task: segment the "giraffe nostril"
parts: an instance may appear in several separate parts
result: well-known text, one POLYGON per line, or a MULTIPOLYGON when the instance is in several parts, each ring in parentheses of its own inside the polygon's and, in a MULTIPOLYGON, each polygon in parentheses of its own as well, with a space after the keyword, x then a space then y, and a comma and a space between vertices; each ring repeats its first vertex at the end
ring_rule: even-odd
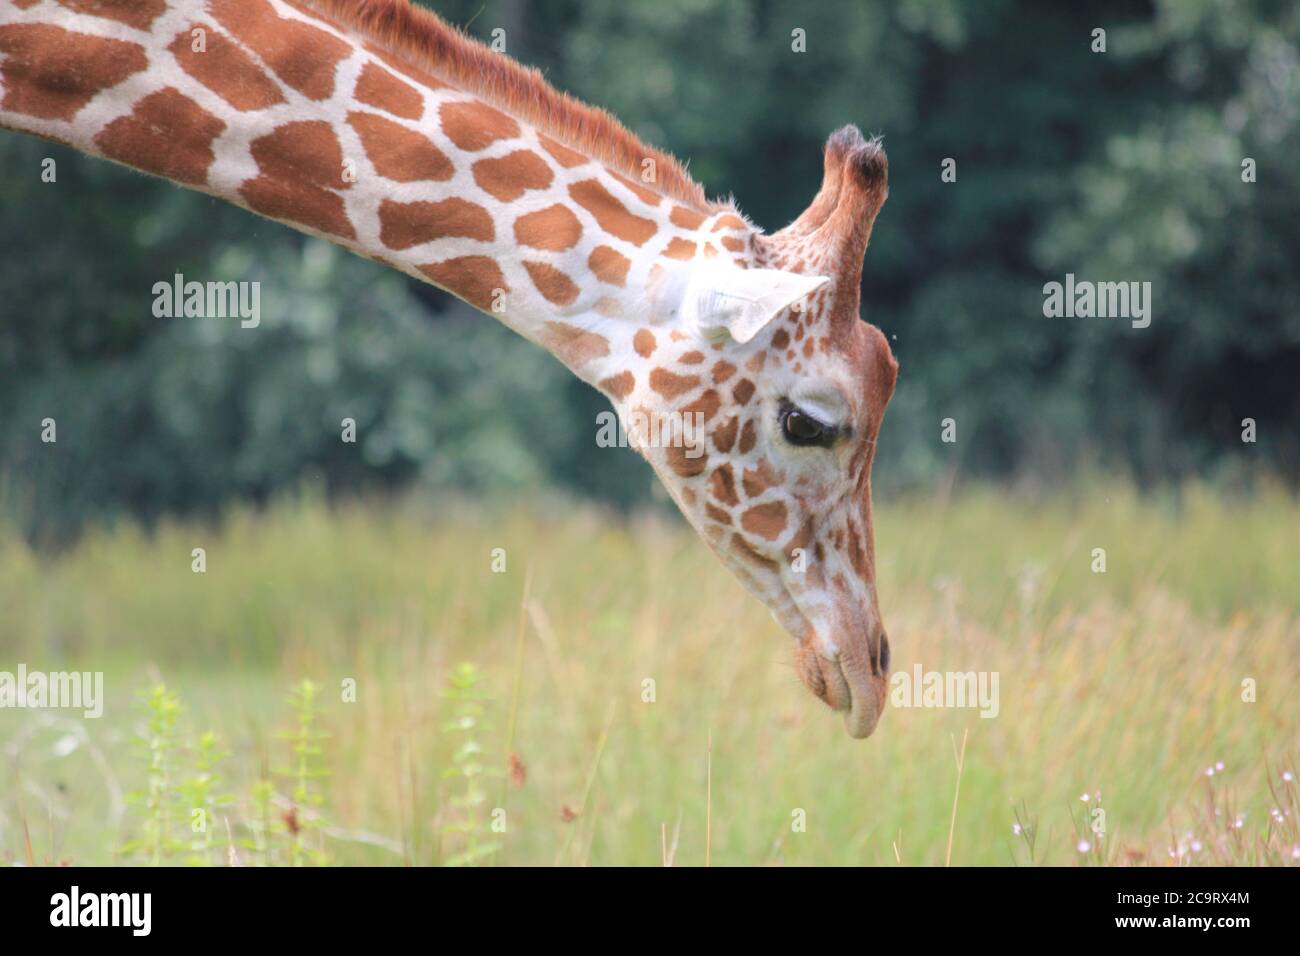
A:
POLYGON ((889 673, 891 657, 890 647, 887 635, 883 630, 880 632, 878 659, 879 673, 885 675, 889 673))

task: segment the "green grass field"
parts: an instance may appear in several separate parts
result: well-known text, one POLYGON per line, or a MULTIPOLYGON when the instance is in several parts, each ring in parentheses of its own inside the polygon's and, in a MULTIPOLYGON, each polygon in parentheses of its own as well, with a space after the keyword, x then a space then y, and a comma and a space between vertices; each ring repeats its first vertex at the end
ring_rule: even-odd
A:
POLYGON ((0 853, 13 862, 146 862, 160 846, 167 861, 434 864, 464 860, 490 864, 873 865, 1300 863, 1297 717, 1300 713, 1300 508, 1280 490, 1231 501, 1198 487, 1142 499, 1127 485, 1095 481, 1047 498, 978 487, 954 497, 877 501, 879 587, 896 670, 997 671, 1000 712, 890 707, 872 739, 858 743, 797 681, 786 636, 674 516, 614 517, 542 499, 506 510, 465 503, 376 503, 330 508, 310 495, 262 511, 236 510, 219 525, 175 524, 148 535, 128 525, 92 534, 59 557, 32 554, 14 534, 0 531, 0 669, 103 670, 106 704, 100 720, 71 711, 0 710, 0 853), (196 799, 214 807, 204 850, 183 852, 196 799), (288 695, 309 678, 320 689, 316 714, 305 731, 288 695), (447 696, 461 663, 474 664, 481 704, 447 696), (208 729, 227 753, 209 782, 195 768, 208 729), (142 697, 162 682, 181 703, 173 731, 163 705, 146 710, 142 697), (192 549, 206 549, 206 573, 191 571, 192 549), (1093 573, 1093 548, 1105 548, 1107 572, 1093 573), (491 571, 494 548, 505 549, 505 572, 491 571))

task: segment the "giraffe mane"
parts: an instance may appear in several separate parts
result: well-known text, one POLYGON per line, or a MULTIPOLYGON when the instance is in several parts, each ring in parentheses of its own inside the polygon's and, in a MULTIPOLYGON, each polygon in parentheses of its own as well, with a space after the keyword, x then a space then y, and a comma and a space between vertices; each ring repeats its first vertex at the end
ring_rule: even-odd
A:
POLYGON ((648 158, 654 161, 657 182, 644 185, 705 215, 734 208, 734 203, 709 201, 702 186, 693 180, 683 164, 670 154, 644 143, 606 110, 587 104, 551 86, 536 68, 526 67, 450 25, 435 14, 407 0, 298 0, 302 5, 322 13, 393 56, 514 116, 567 146, 639 183, 642 162, 648 158))

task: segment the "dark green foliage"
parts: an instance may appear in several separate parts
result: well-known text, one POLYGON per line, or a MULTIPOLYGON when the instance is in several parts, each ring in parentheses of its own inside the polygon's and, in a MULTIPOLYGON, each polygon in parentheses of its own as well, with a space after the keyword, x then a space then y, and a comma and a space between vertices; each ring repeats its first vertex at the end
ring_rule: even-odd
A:
MULTIPOLYGON (((1300 479, 1300 171, 1300 9, 1284 2, 1045 4, 943 0, 837 3, 718 0, 509 0, 431 4, 484 39, 502 26, 510 54, 541 67, 554 84, 610 109, 642 136, 683 156, 711 194, 734 192, 748 215, 773 230, 802 211, 820 183, 820 143, 848 121, 887 137, 892 195, 879 221, 864 273, 864 316, 890 335, 903 369, 877 458, 877 489, 958 473, 1054 479, 1088 463, 1130 470, 1145 482, 1197 473, 1224 475, 1261 465, 1300 479), (1155 314, 1150 329, 1130 329, 1127 320, 1044 319, 1042 286, 1071 272, 1081 279, 1152 282, 1155 314), (958 443, 940 443, 940 421, 957 419, 958 443), (1241 419, 1257 420, 1258 444, 1241 443, 1241 419), (1107 53, 1090 52, 1093 28, 1107 29, 1107 53), (957 159, 957 182, 940 181, 943 158, 957 159), (1243 158, 1256 160, 1257 183, 1241 182, 1243 158), (807 53, 791 52, 793 29, 806 31, 807 53)), ((411 484, 493 493, 548 485, 624 505, 647 498, 650 473, 630 452, 596 448, 595 415, 605 402, 543 353, 438 292, 210 199, 47 144, 0 132, 5 185, 0 204, 0 468, 6 498, 32 536, 58 541, 97 516, 213 512, 233 496, 259 499, 308 479, 336 492, 411 484), (154 319, 151 285, 174 274, 263 281, 262 327, 242 331, 234 321, 154 319), (39 441, 44 417, 58 420, 58 455, 39 441), (58 160, 58 184, 40 183, 41 158, 58 160), (338 440, 346 417, 357 421, 357 443, 338 440)))

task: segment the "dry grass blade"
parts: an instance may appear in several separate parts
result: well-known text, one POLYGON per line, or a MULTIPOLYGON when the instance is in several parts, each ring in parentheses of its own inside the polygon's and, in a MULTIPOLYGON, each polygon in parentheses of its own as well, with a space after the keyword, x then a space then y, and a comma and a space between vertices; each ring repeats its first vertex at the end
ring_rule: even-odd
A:
POLYGON ((964 730, 961 745, 960 752, 957 752, 955 737, 952 741, 957 769, 956 780, 945 859, 945 867, 950 866, 957 814, 968 734, 968 730, 964 730))

